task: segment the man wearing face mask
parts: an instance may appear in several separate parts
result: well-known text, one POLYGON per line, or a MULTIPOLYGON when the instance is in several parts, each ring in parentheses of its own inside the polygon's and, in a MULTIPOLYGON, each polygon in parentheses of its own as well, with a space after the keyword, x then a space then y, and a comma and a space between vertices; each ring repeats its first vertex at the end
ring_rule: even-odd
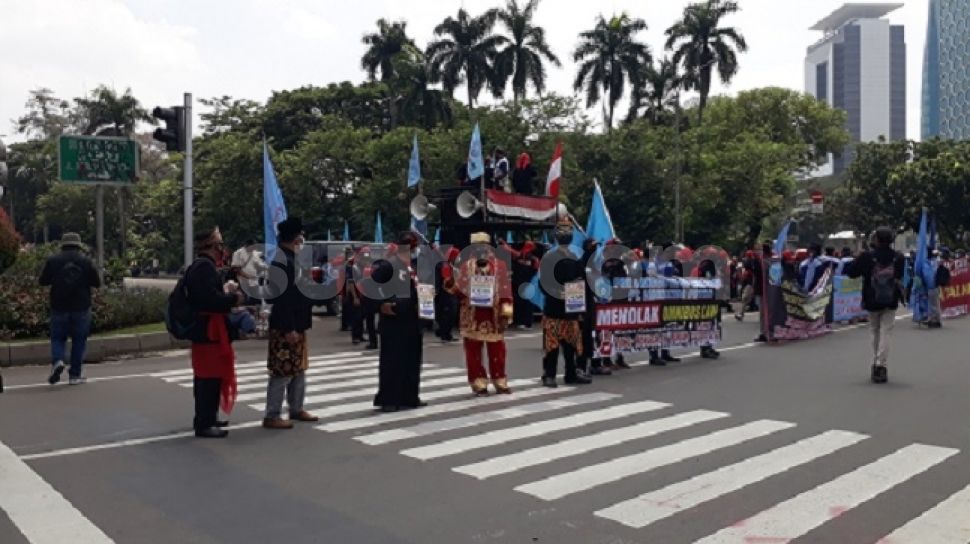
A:
POLYGON ((581 313, 567 313, 565 301, 567 285, 585 281, 583 265, 569 249, 569 245, 572 240, 572 225, 567 221, 557 225, 556 233, 557 249, 544 257, 540 266, 540 285, 545 296, 543 325, 544 349, 542 384, 546 387, 557 387, 556 376, 560 349, 562 350, 565 364, 564 380, 566 384, 591 384, 590 378, 577 372, 576 356, 584 350, 580 322, 581 313))
POLYGON ((417 246, 417 236, 411 232, 403 232, 396 243, 389 246, 387 257, 373 262, 372 277, 380 307, 380 321, 378 327, 381 338, 379 352, 379 388, 373 404, 383 412, 396 412, 400 410, 426 406, 419 396, 422 349, 422 331, 419 315, 417 288, 411 266, 411 260, 417 246))
POLYGON ((306 332, 312 325, 312 303, 304 294, 306 288, 299 285, 307 279, 301 274, 296 261, 296 256, 303 244, 303 225, 299 218, 292 217, 278 224, 278 250, 270 268, 267 289, 272 307, 269 323, 269 348, 267 364, 270 375, 267 386, 266 409, 262 427, 269 429, 291 429, 294 421, 315 422, 319 419, 303 409, 306 386, 306 372, 309 366, 309 347, 306 332), (289 413, 289 420, 282 419, 282 405, 285 396, 289 413))
POLYGON ((490 236, 484 232, 471 234, 473 256, 460 265, 457 278, 446 278, 443 284, 445 289, 460 300, 459 328, 463 339, 468 380, 474 394, 487 397, 489 376, 497 394, 510 394, 506 372, 506 348, 504 333, 513 316, 511 280, 507 265, 496 257, 490 245, 490 236), (482 364, 482 347, 488 351, 488 374, 482 364))

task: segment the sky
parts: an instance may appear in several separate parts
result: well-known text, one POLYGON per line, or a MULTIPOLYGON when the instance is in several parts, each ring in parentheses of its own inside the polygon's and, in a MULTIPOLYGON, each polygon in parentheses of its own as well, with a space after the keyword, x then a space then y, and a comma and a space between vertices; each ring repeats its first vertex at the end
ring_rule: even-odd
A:
MULTIPOLYGON (((357 83, 366 79, 359 62, 365 48, 360 38, 374 29, 378 18, 408 21, 408 32, 422 48, 432 39, 436 24, 462 7, 474 14, 502 5, 502 0, 107 0, 0 0, 0 134, 7 142, 23 139, 14 134, 13 120, 22 115, 29 90, 46 86, 65 99, 80 96, 103 83, 121 91, 129 87, 147 109, 160 105, 181 104, 183 92, 192 92, 196 98, 226 95, 265 102, 272 91, 349 80, 357 83)), ((731 94, 756 87, 779 86, 803 90, 805 49, 822 35, 808 28, 845 2, 838 0, 739 0, 742 11, 724 21, 743 32, 750 50, 740 57, 740 72, 728 87, 716 83, 711 94, 731 94)), ((656 57, 663 56, 664 31, 678 19, 689 0, 541 0, 536 22, 545 27, 550 45, 563 62, 562 68, 549 67, 548 90, 570 95, 576 66, 571 57, 580 32, 593 27, 597 15, 625 12, 646 21, 649 29, 641 35, 656 57)), ((904 6, 888 16, 893 23, 906 25, 907 59, 908 137, 918 139, 921 78, 928 0, 901 0, 904 6)), ((599 107, 589 112, 598 118, 599 107)))

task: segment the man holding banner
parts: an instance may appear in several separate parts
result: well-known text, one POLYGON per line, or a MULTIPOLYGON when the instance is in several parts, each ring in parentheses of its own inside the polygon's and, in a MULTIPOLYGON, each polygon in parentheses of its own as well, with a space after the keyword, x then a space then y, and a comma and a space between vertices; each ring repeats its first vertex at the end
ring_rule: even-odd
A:
POLYGON ((888 381, 888 362, 890 338, 895 322, 896 314, 902 297, 901 284, 904 268, 904 258, 893 249, 894 233, 890 227, 881 227, 875 232, 873 249, 863 253, 853 262, 847 266, 847 275, 851 278, 863 277, 863 306, 869 313, 873 352, 873 362, 871 372, 872 383, 882 384, 888 381))

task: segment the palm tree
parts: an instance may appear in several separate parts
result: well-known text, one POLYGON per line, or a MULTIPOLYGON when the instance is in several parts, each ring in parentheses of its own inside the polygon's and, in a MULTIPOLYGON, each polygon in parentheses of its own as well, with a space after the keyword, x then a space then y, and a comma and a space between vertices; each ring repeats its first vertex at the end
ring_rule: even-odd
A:
POLYGON ((585 90, 587 108, 591 107, 601 99, 601 93, 606 97, 603 106, 607 132, 612 130, 615 107, 624 94, 625 86, 628 81, 632 83, 640 81, 644 67, 650 64, 652 59, 648 46, 636 40, 636 34, 646 29, 647 25, 641 18, 632 19, 624 13, 607 21, 600 15, 594 29, 584 32, 580 35, 581 41, 574 53, 574 60, 581 63, 573 88, 578 91, 585 90))
POLYGON ((472 17, 463 9, 459 9, 457 18, 448 17, 434 29, 437 37, 447 36, 429 44, 426 54, 430 68, 431 82, 442 83, 446 92, 452 94, 457 86, 464 82, 467 86, 469 108, 473 106, 482 89, 495 80, 493 66, 499 47, 503 42, 504 37, 492 35, 491 31, 498 16, 498 11, 493 9, 477 17, 472 17))
POLYGON ((733 27, 719 27, 723 18, 740 10, 736 1, 708 0, 703 3, 692 4, 685 8, 683 18, 666 31, 667 40, 665 48, 673 51, 673 63, 682 65, 684 72, 688 75, 683 82, 686 90, 696 89, 700 95, 698 111, 698 124, 702 122, 704 110, 707 104, 710 90, 712 70, 716 64, 719 77, 724 84, 730 83, 739 68, 737 54, 747 50, 747 45, 743 36, 733 27))
POLYGON ((134 132, 138 122, 153 122, 153 119, 134 96, 129 87, 120 97, 112 88, 102 85, 93 90, 89 98, 78 98, 74 99, 78 107, 82 133, 104 136, 111 136, 126 137, 134 132))
POLYGON ((399 99, 398 106, 403 123, 422 125, 425 128, 430 129, 442 123, 450 123, 453 114, 451 104, 442 91, 431 87, 430 67, 420 53, 415 57, 399 56, 395 62, 398 75, 395 85, 395 95, 399 99))
POLYGON ((669 58, 665 58, 657 65, 648 66, 643 75, 643 79, 634 88, 627 121, 631 122, 641 116, 649 120, 652 125, 657 126, 665 123, 671 111, 679 108, 679 92, 683 84, 683 78, 678 71, 678 67, 669 58))
POLYGON ((379 69, 381 73, 381 81, 385 82, 390 81, 395 75, 394 58, 408 47, 416 47, 412 39, 406 35, 406 22, 402 21, 390 23, 384 18, 377 20, 378 32, 364 35, 362 41, 368 48, 362 58, 361 63, 362 68, 367 71, 369 79, 376 80, 376 74, 379 69))
POLYGON ((562 64, 547 44, 544 29, 533 24, 533 19, 540 0, 527 0, 525 7, 520 7, 517 0, 508 0, 505 9, 498 12, 498 19, 508 30, 509 36, 505 38, 505 47, 495 59, 495 73, 496 79, 492 89, 502 94, 510 77, 512 82, 513 104, 517 105, 519 99, 527 95, 527 86, 530 82, 540 96, 545 89, 546 72, 543 63, 543 58, 559 68, 562 64))

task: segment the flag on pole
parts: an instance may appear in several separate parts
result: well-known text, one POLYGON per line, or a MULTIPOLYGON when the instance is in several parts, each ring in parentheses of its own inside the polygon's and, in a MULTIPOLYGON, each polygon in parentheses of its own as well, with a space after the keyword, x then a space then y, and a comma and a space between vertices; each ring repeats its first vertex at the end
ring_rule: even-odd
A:
POLYGON ((913 312, 913 322, 920 323, 926 321, 929 316, 928 290, 935 287, 935 275, 932 271, 929 260, 929 222, 927 209, 923 207, 918 239, 917 250, 913 266, 914 270, 910 301, 910 307, 913 312))
POLYGON ((346 241, 344 242, 350 241, 350 236, 349 225, 347 221, 345 220, 344 230, 343 235, 343 240, 341 241, 346 241))
POLYGON ((327 239, 328 241, 332 241, 332 233, 331 229, 328 229, 327 239))
POLYGON ((277 245, 277 225, 287 218, 287 211, 283 198, 268 151, 268 147, 264 139, 263 151, 264 199, 264 219, 265 253, 267 261, 271 262, 275 256, 277 245))
POLYGON ((434 238, 434 242, 437 244, 440 244, 440 237, 441 231, 440 227, 436 229, 436 230, 434 238))
POLYGON ((557 198, 559 194, 560 180, 562 173, 562 144, 560 141, 556 146, 548 174, 546 185, 546 196, 557 198))
POLYGON ((418 185, 421 179, 421 174, 420 159, 417 135, 415 134, 413 138, 413 146, 409 164, 408 177, 408 188, 418 185))
POLYGON ((375 243, 383 243, 382 224, 380 211, 378 211, 376 217, 375 230, 374 239, 375 243))
POLYGON ((468 178, 472 180, 483 177, 485 172, 484 167, 484 161, 479 124, 476 123, 473 130, 469 151, 467 165, 468 178))
POLYGON ((770 265, 768 269, 769 283, 774 286, 780 286, 783 278, 783 270, 781 258, 787 244, 788 234, 793 221, 790 218, 785 224, 779 233, 773 248, 773 255, 770 265))
POLYGON ((792 220, 789 219, 785 224, 779 233, 775 241, 773 249, 773 256, 780 259, 786 247, 792 220))
POLYGON ((542 236, 542 242, 543 244, 548 246, 550 244, 548 235, 548 231, 543 231, 542 236))
POLYGON ((420 220, 412 215, 411 218, 411 223, 410 227, 412 231, 419 234, 426 239, 427 235, 428 226, 426 220, 420 220))
POLYGON ((605 204, 605 200, 598 182, 594 180, 594 189, 590 211, 586 231, 586 235, 590 238, 602 244, 616 237, 615 232, 609 212, 605 204))
POLYGON ((515 241, 514 240, 513 234, 511 230, 507 231, 506 240, 507 243, 511 244, 515 241))

